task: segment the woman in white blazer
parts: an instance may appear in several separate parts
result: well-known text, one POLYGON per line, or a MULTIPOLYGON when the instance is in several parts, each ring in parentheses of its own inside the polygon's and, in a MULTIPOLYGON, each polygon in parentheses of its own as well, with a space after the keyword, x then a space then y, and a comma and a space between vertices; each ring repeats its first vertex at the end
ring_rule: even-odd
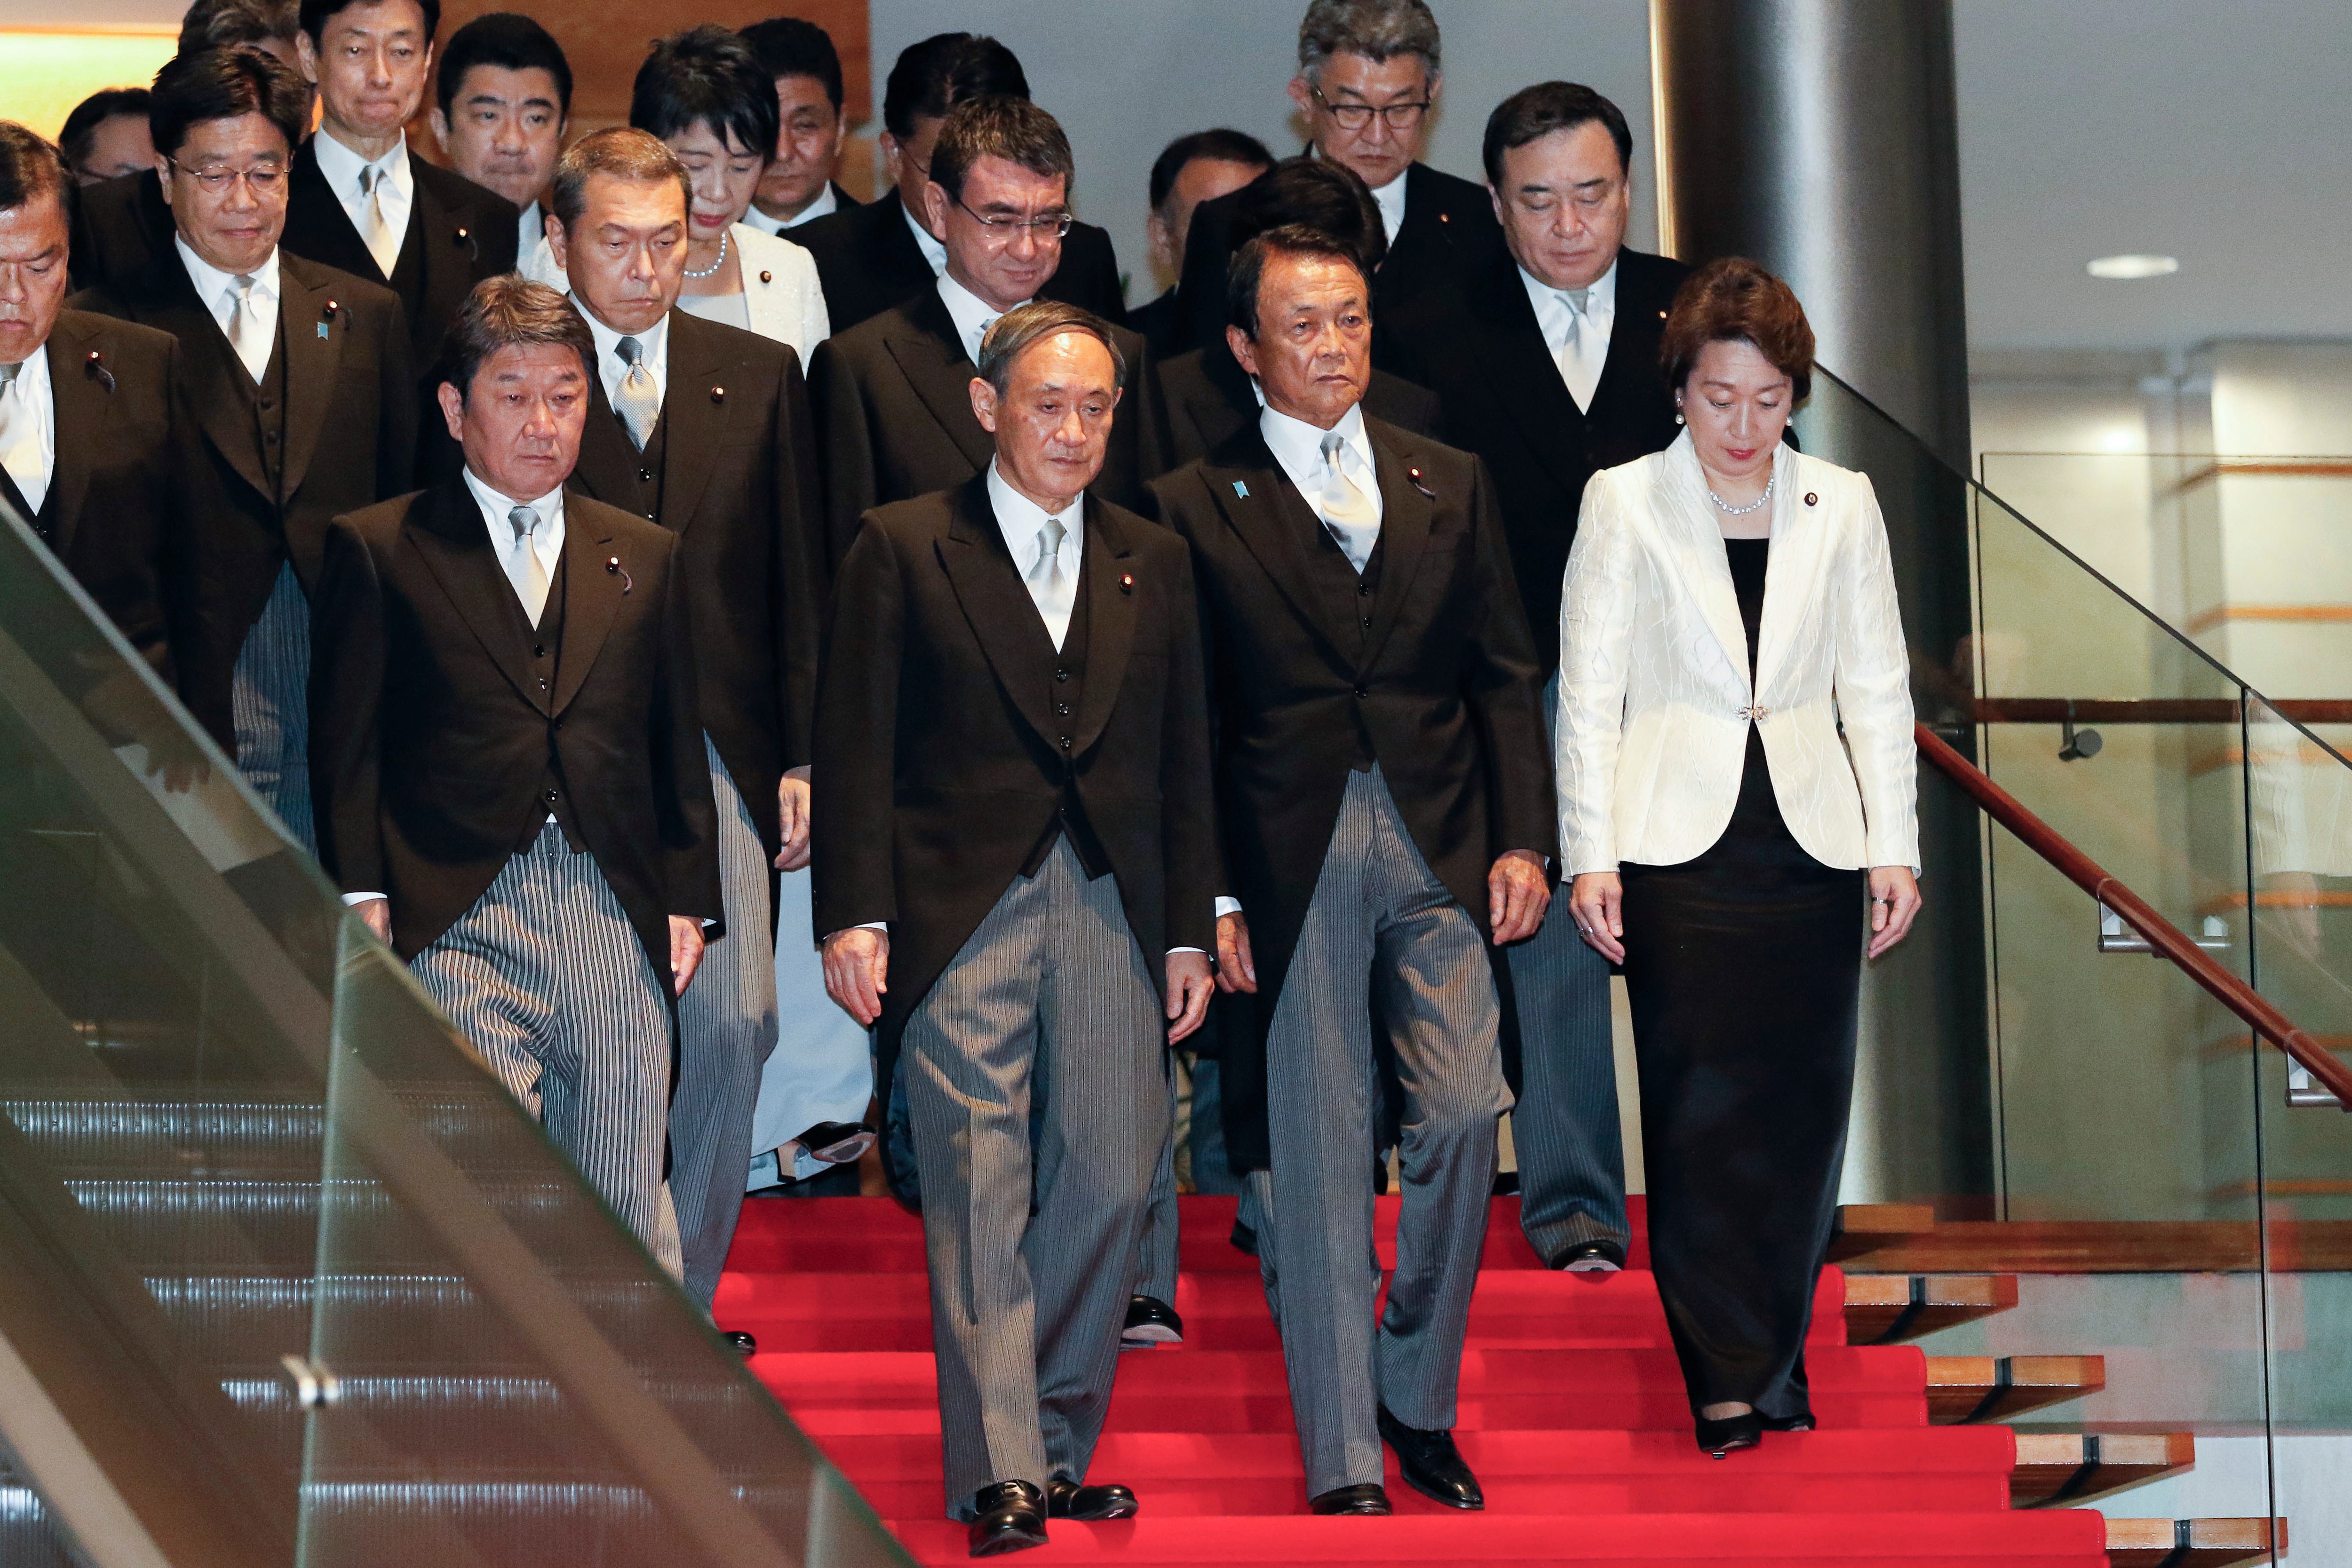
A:
POLYGON ((1625 969, 1640 1070, 1651 1255, 1703 1448, 1721 1458, 1772 1431, 1811 1428, 1802 1348, 1831 1225, 1851 1100, 1861 957, 1882 954, 1906 935, 1918 908, 1914 733, 1906 652, 1884 524, 1867 477, 1798 453, 1781 440, 1790 413, 1810 390, 1813 334, 1788 286, 1750 261, 1731 259, 1701 269, 1679 291, 1662 353, 1686 431, 1666 451, 1594 476, 1588 487, 1564 584, 1557 757, 1569 912, 1585 940, 1625 969))

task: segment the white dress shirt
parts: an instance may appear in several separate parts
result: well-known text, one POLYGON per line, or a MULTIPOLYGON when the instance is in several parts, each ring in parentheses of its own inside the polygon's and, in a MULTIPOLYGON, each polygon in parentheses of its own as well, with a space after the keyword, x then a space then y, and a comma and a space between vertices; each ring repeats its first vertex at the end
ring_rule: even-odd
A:
POLYGON ((0 462, 31 509, 37 513, 44 503, 54 475, 56 436, 53 391, 46 343, 23 360, 11 384, 0 392, 0 462))
POLYGON ((817 196, 790 220, 780 221, 763 213, 755 205, 747 209, 742 221, 773 236, 841 210, 833 183, 829 180, 821 189, 817 196))
POLYGON ((987 329, 994 321, 1006 313, 973 294, 947 272, 941 270, 937 280, 938 292, 955 325, 968 359, 977 365, 982 341, 987 329))
MULTIPOLYGON (((238 276, 224 273, 205 261, 176 234, 173 244, 197 296, 232 343, 231 320, 238 276)), ((275 323, 279 314, 280 287, 279 253, 276 247, 254 272, 253 303, 262 319, 275 323)), ((257 336, 254 345, 239 350, 241 361, 257 383, 264 374, 275 336, 275 331, 257 336)))
POLYGON ((623 336, 635 337, 642 349, 640 362, 654 380, 659 400, 667 403, 667 347, 668 319, 667 312, 655 325, 640 332, 625 334, 609 328, 584 305, 574 298, 582 317, 587 322, 596 345, 598 375, 609 403, 617 409, 620 400, 620 385, 629 368, 618 354, 617 346, 623 336))
POLYGON ((1407 172, 1401 172, 1388 183, 1371 192, 1381 218, 1387 238, 1392 245, 1401 231, 1405 219, 1407 193, 1407 172))
POLYGON ((931 235, 902 200, 902 214, 934 277, 944 276, 947 259, 946 248, 943 242, 931 235))
POLYGON ((1279 465, 1339 544, 1359 573, 1364 570, 1379 535, 1379 524, 1384 511, 1372 452, 1360 405, 1351 406, 1328 434, 1339 436, 1341 470, 1369 502, 1372 516, 1370 527, 1344 525, 1326 514, 1324 492, 1329 476, 1323 450, 1327 433, 1314 425, 1282 413, 1268 404, 1260 410, 1260 430, 1279 465))
MULTIPOLYGON (((404 136, 392 151, 372 162, 335 139, 331 132, 322 128, 312 140, 320 171, 346 214, 363 238, 370 233, 366 209, 372 199, 380 204, 392 241, 394 260, 405 235, 414 202, 415 180, 404 136), (381 185, 373 197, 363 186, 363 172, 372 169, 381 172, 381 185)), ((393 267, 379 255, 377 262, 387 277, 393 267)))
POLYGON ((1059 522, 1064 531, 1058 549, 1058 563, 1068 583, 1076 584, 1083 558, 1084 532, 1084 497, 1074 499, 1062 512, 1050 514, 1013 487, 1003 477, 992 458, 986 475, 986 486, 1000 530, 1057 652, 1064 646, 1075 606, 1049 603, 1044 587, 1045 574, 1036 570, 1043 562, 1045 526, 1049 520, 1059 522))
POLYGON ((1570 291, 1555 289, 1521 267, 1517 268, 1548 348, 1580 410, 1587 411, 1605 361, 1614 319, 1617 264, 1613 259, 1606 272, 1586 289, 1580 313, 1570 291), (1571 370, 1570 349, 1573 337, 1574 361, 1580 361, 1580 374, 1571 370))

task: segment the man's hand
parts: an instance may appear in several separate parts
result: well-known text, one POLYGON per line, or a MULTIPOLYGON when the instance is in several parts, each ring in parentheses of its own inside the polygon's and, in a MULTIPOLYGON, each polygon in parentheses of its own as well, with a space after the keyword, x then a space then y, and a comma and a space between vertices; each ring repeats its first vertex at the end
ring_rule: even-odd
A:
POLYGON ((1582 940, 1614 964, 1622 964, 1624 956, 1621 879, 1616 872, 1580 873, 1573 878, 1569 903, 1570 911, 1582 940))
POLYGON ((1217 921, 1217 963, 1216 982, 1220 989, 1229 993, 1255 993, 1257 985, 1248 930, 1244 915, 1238 912, 1220 916, 1217 921))
POLYGON ((889 939, 886 931, 861 926, 836 931, 825 937, 821 947, 827 994, 862 1026, 871 1027, 882 1014, 882 996, 887 993, 889 939))
POLYGON ((1906 937, 1923 903, 1914 874, 1908 866, 1874 866, 1868 873, 1872 938, 1866 955, 1874 960, 1906 937))
POLYGON ((702 921, 693 917, 673 915, 668 917, 670 938, 670 955, 675 995, 682 997, 698 968, 707 949, 702 921))
POLYGON ((779 784, 782 847, 773 863, 777 871, 796 872, 810 862, 810 818, 811 794, 809 767, 802 766, 784 774, 779 784))
POLYGON ((1488 874, 1492 942, 1501 945, 1528 938, 1540 928, 1552 896, 1541 855, 1528 850, 1507 851, 1496 861, 1488 874))
POLYGON ((366 900, 352 906, 378 938, 389 945, 392 939, 388 898, 377 897, 366 900))
POLYGON ((1166 1015, 1171 1021, 1167 1040, 1171 1046, 1195 1032, 1203 1023, 1214 988, 1209 956, 1198 951, 1170 952, 1166 956, 1166 1015))

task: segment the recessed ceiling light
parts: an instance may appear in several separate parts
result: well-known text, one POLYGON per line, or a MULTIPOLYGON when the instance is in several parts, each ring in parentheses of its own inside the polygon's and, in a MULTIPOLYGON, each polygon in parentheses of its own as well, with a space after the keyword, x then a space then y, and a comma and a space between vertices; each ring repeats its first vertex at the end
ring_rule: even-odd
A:
POLYGON ((2094 259, 2086 265, 2090 276, 2104 279, 2143 279, 2168 276, 2178 272, 2180 265, 2176 257, 2158 255, 2126 254, 2094 259))

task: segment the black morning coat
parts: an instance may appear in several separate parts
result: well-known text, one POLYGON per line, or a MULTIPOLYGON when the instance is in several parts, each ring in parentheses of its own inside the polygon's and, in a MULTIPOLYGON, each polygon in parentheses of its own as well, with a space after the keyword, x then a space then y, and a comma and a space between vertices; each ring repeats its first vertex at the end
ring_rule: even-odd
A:
MULTIPOLYGON (((788 231, 786 236, 809 250, 816 262, 832 331, 837 335, 898 305, 935 283, 935 276, 908 225, 903 203, 894 188, 868 204, 852 206, 788 231)), ((1039 290, 1040 297, 1076 304, 1117 325, 1125 321, 1124 298, 1113 246, 1106 230, 1079 221, 1063 239, 1060 263, 1054 277, 1039 290)))
POLYGON ((1557 822, 1550 752, 1540 712, 1538 674, 1489 480, 1475 456, 1368 419, 1383 510, 1369 628, 1360 626, 1362 600, 1309 552, 1333 549, 1320 523, 1251 423, 1212 455, 1153 484, 1159 517, 1192 545, 1201 599, 1224 863, 1249 925, 1258 983, 1254 1007, 1238 1009, 1255 1028, 1224 1028, 1221 1080, 1230 1157, 1236 1171, 1266 1166, 1265 1040, 1356 761, 1368 745, 1418 849, 1482 932, 1488 931, 1487 873, 1507 850, 1557 856, 1557 822))
POLYGON ((1194 582, 1182 542, 1137 516, 1089 496, 1085 502, 1087 540, 1070 642, 1057 653, 1002 534, 982 478, 869 512, 836 581, 817 718, 813 810, 814 927, 819 936, 879 920, 889 923, 892 947, 878 1041, 880 1083, 888 1085, 905 1021, 1004 891, 1066 829, 1092 873, 1115 874, 1125 912, 1155 987, 1164 987, 1164 953, 1173 946, 1214 950, 1213 907, 1222 877, 1212 802, 1211 759, 1194 582))

